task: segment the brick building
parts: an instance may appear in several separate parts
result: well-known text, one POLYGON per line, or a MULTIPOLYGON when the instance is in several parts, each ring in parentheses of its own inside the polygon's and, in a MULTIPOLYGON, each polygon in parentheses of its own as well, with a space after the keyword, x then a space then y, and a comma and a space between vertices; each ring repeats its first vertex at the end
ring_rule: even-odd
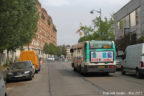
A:
POLYGON ((29 49, 35 50, 38 54, 41 54, 43 49, 44 44, 46 43, 50 44, 48 43, 54 43, 52 44, 57 45, 57 31, 54 24, 53 23, 51 16, 47 14, 46 10, 40 6, 42 5, 37 1, 37 6, 39 13, 38 29, 35 36, 32 41, 31 44, 28 45, 30 46, 25 46, 25 50, 26 49, 29 47, 29 49))
MULTIPOLYGON (((38 0, 36 0, 37 2, 37 6, 39 13, 38 29, 34 38, 33 38, 31 43, 30 44, 23 47, 25 51, 26 50, 30 49, 31 50, 35 50, 41 58, 42 54, 44 58, 44 55, 42 53, 44 52, 42 52, 44 44, 46 43, 50 44, 48 43, 54 43, 52 44, 57 45, 57 34, 56 30, 57 31, 54 24, 53 23, 51 16, 49 16, 44 8, 41 8, 41 5, 38 0)), ((21 51, 22 50, 18 49, 17 50, 13 52, 14 51, 10 51, 9 54, 9 59, 14 61, 14 60, 18 59, 21 51)), ((6 64, 7 56, 7 50, 6 50, 1 54, 0 55, 0 65, 6 64)))

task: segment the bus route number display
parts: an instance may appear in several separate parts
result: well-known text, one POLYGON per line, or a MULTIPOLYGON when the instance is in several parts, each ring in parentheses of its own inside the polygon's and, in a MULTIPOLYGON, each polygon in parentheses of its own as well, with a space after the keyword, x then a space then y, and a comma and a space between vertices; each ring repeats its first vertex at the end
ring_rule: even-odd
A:
POLYGON ((113 51, 106 51, 102 52, 91 52, 91 62, 112 62, 113 60, 113 51))

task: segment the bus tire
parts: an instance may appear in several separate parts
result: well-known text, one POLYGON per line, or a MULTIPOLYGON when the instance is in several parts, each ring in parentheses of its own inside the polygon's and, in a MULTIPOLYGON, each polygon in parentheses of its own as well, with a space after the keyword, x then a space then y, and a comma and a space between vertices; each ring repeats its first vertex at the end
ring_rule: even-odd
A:
POLYGON ((80 74, 81 69, 81 65, 78 65, 77 69, 77 73, 78 71, 80 74))
POLYGON ((88 77, 88 73, 84 72, 83 75, 84 77, 88 77))
POLYGON ((77 71, 75 67, 73 68, 75 72, 77 71))
POLYGON ((82 68, 80 65, 80 73, 82 74, 83 73, 82 68))
POLYGON ((108 76, 109 76, 109 72, 106 72, 105 75, 108 76))
POLYGON ((86 77, 88 76, 88 73, 84 70, 83 71, 82 69, 81 74, 86 77))

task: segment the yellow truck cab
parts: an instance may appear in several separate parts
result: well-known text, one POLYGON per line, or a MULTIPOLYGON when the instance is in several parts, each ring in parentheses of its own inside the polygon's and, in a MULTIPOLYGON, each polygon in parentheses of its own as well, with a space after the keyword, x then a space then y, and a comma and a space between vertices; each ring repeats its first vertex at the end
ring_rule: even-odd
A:
POLYGON ((36 74, 39 70, 40 72, 40 67, 38 55, 34 52, 36 51, 30 50, 24 50, 26 51, 22 51, 20 54, 19 61, 32 61, 33 65, 34 64, 36 74))

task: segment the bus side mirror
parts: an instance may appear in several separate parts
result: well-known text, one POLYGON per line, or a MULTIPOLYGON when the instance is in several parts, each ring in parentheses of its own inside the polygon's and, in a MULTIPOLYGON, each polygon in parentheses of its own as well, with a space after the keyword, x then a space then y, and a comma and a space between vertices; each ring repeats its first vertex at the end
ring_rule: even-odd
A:
POLYGON ((73 53, 75 51, 72 49, 70 49, 70 52, 73 53))

